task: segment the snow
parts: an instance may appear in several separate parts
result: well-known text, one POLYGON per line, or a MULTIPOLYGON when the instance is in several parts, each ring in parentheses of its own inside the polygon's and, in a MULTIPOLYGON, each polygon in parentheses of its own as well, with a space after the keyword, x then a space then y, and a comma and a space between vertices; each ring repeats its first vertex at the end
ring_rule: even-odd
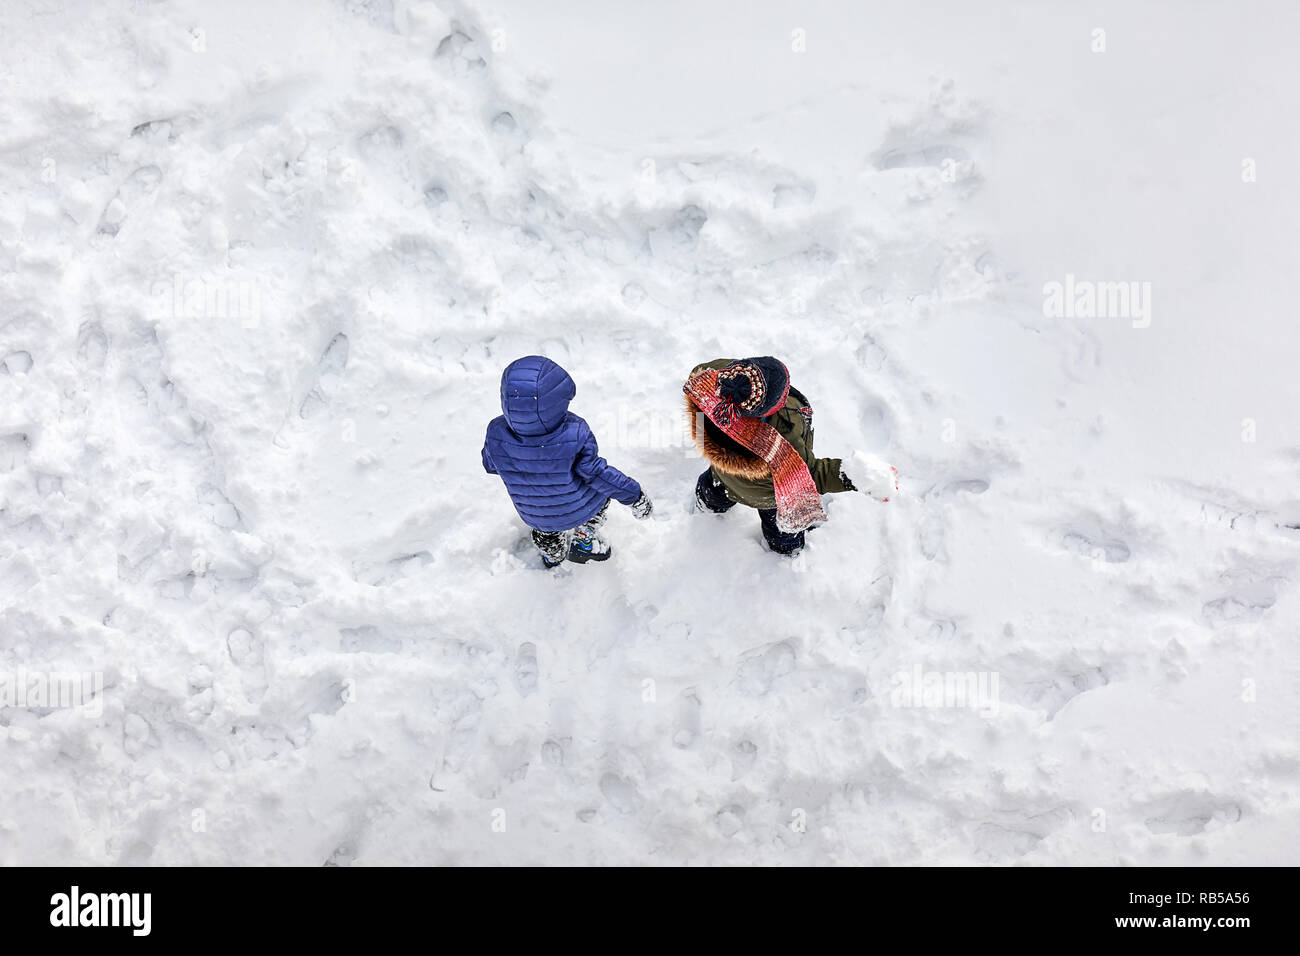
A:
POLYGON ((1247 18, 1225 4, 828 3, 338 2, 107 4, 6 3, 0 41, 0 675, 100 674, 103 691, 84 706, 0 706, 0 862, 62 864, 1294 864, 1300 861, 1300 675, 1294 650, 1300 465, 1290 271, 1298 207, 1292 5, 1261 2, 1247 18), (703 466, 683 432, 680 382, 698 361, 778 354, 815 406, 819 455, 875 455, 899 468, 902 493, 885 505, 858 494, 826 498, 830 520, 792 562, 764 550, 753 513, 692 514, 692 482, 703 466), (656 500, 649 522, 612 506, 613 561, 543 572, 497 478, 482 474, 478 453, 506 363, 535 352, 568 367, 604 454, 656 500), (1078 281, 1151 283, 1150 316, 1048 317, 1044 285, 1078 281), (983 706, 926 706, 926 677, 979 676, 983 706))

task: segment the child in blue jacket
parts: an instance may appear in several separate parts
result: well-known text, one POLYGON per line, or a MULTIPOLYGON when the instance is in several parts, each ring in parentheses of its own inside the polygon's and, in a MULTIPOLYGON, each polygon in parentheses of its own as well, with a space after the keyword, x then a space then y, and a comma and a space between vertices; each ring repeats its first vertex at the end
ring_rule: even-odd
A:
POLYGON ((511 363, 503 373, 500 390, 502 414, 489 423, 481 458, 487 473, 500 475, 519 515, 532 530, 532 536, 547 568, 554 568, 566 559, 580 563, 609 559, 613 550, 597 533, 606 518, 610 497, 630 506, 636 519, 648 518, 653 505, 637 483, 599 457, 596 441, 587 422, 567 410, 577 390, 574 381, 562 367, 542 356, 526 356, 511 363))

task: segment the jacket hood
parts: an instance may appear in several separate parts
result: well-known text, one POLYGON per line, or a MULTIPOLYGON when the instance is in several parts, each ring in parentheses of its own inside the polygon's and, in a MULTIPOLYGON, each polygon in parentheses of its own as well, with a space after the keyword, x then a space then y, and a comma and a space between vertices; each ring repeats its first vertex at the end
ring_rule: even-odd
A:
POLYGON ((576 385, 567 372, 556 363, 542 356, 526 356, 511 363, 502 374, 500 394, 502 411, 507 423, 516 434, 527 436, 540 436, 555 430, 562 422, 568 410, 569 403, 576 393, 576 385))
POLYGON ((753 481, 758 481, 771 477, 771 470, 763 459, 733 440, 710 422, 688 394, 685 399, 689 431, 691 437, 702 456, 722 473, 753 481))

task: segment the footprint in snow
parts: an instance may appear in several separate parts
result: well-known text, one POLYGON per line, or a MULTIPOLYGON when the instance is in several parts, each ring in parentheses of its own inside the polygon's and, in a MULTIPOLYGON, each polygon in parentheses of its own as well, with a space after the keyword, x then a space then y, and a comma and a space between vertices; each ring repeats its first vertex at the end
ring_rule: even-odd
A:
POLYGON ((515 684, 521 696, 526 697, 536 692, 538 685, 539 672, 536 646, 530 642, 525 642, 519 646, 516 657, 515 670, 515 684))
POLYGON ((246 628, 240 627, 232 630, 227 637, 227 646, 228 654, 233 662, 242 667, 260 665, 263 660, 263 641, 246 628))
POLYGON ((732 781, 738 780, 745 775, 752 769, 756 762, 757 747, 751 740, 745 739, 735 744, 731 751, 732 771, 732 781))
POLYGON ((1042 841, 1043 837, 1031 831, 986 822, 975 829, 973 851, 975 859, 983 863, 995 863, 1021 857, 1030 852, 1042 841))
POLYGON ((257 703, 265 694, 268 684, 265 663, 264 644, 261 638, 246 627, 238 627, 229 632, 226 642, 228 654, 233 663, 239 668, 243 693, 250 703, 257 703))
POLYGON ((125 221, 127 213, 142 197, 154 191, 163 178, 162 170, 157 166, 152 165, 136 169, 122 184, 103 212, 97 229, 99 233, 116 237, 125 221))
POLYGON ((547 765, 557 769, 563 766, 565 757, 565 751, 562 743, 553 738, 547 740, 542 744, 541 751, 542 760, 547 765))
POLYGON ((1242 808, 1234 802, 1210 794, 1186 791, 1151 800, 1138 807, 1148 829, 1153 833, 1191 836, 1205 831, 1213 821, 1223 826, 1239 821, 1242 815, 1242 808))
POLYGON ((795 670, 796 662, 796 654, 794 648, 786 641, 749 650, 742 658, 737 670, 736 681, 742 693, 752 696, 762 696, 768 693, 777 681, 795 670))
POLYGON ((424 190, 425 204, 431 207, 436 207, 448 201, 449 195, 447 191, 441 184, 435 183, 429 183, 424 190))
POLYGON ((984 822, 975 828, 974 853, 976 859, 985 862, 1009 861, 1027 854, 1037 848, 1042 841, 1055 832, 1070 824, 1073 818, 1071 812, 1066 807, 1057 807, 1011 820, 1011 814, 1000 814, 1007 822, 984 822))
POLYGON ((599 788, 607 800, 621 813, 626 814, 635 813, 643 805, 643 800, 634 784, 625 778, 613 773, 605 773, 600 779, 599 788))
POLYGON ((708 218, 707 213, 700 207, 692 204, 684 207, 677 212, 669 223, 662 228, 651 230, 647 237, 653 255, 657 257, 670 257, 692 253, 697 248, 699 235, 708 218))
POLYGON ((317 715, 328 717, 335 715, 347 704, 355 699, 355 687, 351 682, 326 676, 307 681, 298 689, 292 709, 285 726, 293 729, 285 734, 295 748, 303 748, 315 733, 312 718, 317 715))
POLYGON ((495 115, 491 121, 491 129, 503 150, 505 155, 521 152, 527 140, 525 132, 520 126, 514 115, 508 111, 502 111, 495 115))
POLYGON ((917 543, 922 554, 927 561, 933 561, 943 553, 944 539, 944 527, 941 521, 932 516, 928 516, 919 523, 917 530, 917 543))
POLYGON ((869 606, 864 614, 862 621, 863 630, 855 638, 855 643, 862 643, 879 632, 886 609, 885 603, 876 603, 869 606))
POLYGON ((647 292, 640 284, 633 282, 629 282, 622 288, 621 293, 622 298, 625 303, 634 312, 647 297, 647 292))
POLYGON ((126 716, 123 725, 123 747, 128 756, 136 758, 151 745, 151 728, 148 722, 139 714, 131 713, 126 716))
POLYGON ((1074 341, 1068 345, 1062 356, 1062 367, 1067 376, 1076 382, 1087 384, 1093 381, 1101 367, 1101 343, 1099 337, 1089 330, 1077 329, 1074 341))
POLYGON ((156 138, 170 142, 174 142, 178 136, 173 119, 163 118, 158 120, 146 121, 138 124, 132 128, 130 136, 148 139, 156 138))
POLYGON ((359 152, 368 159, 384 158, 388 154, 397 152, 402 149, 405 137, 399 128, 390 125, 386 125, 375 128, 357 138, 357 147, 359 152))
POLYGON ((940 618, 931 620, 926 630, 926 636, 930 641, 941 642, 951 642, 957 637, 958 629, 956 621, 949 618, 940 618))
POLYGON ((868 335, 855 352, 855 357, 859 365, 866 371, 878 371, 882 369, 887 357, 885 351, 868 335))
POLYGON ((477 40, 453 22, 452 31, 441 39, 435 51, 435 58, 450 65, 453 72, 461 75, 486 68, 487 62, 480 49, 477 40))
POLYGON ((860 412, 860 428, 867 447, 874 449, 883 449, 889 445, 893 432, 893 414, 884 404, 870 402, 860 412))
POLYGON ((1060 546, 1066 550, 1094 560, 1109 563, 1122 563, 1127 561, 1132 553, 1125 542, 1119 539, 1091 529, 1071 528, 1058 532, 1060 546))
POLYGON ((928 500, 941 501, 953 498, 961 494, 978 495, 984 494, 990 487, 990 482, 982 478, 967 478, 949 481, 935 486, 925 493, 924 498, 928 500))
POLYGON ((816 187, 811 184, 783 184, 773 186, 773 208, 777 209, 809 205, 814 200, 816 193, 816 187))
POLYGON ((471 42, 471 37, 460 29, 453 29, 453 31, 441 39, 435 51, 435 57, 444 58, 459 55, 466 45, 471 42))
POLYGON ((108 339, 101 325, 93 321, 87 321, 80 327, 78 335, 77 358, 80 363, 88 368, 97 369, 103 367, 108 351, 108 339))
POLYGON ((318 364, 316 384, 300 406, 300 415, 304 420, 313 417, 327 405, 329 399, 338 389, 349 358, 349 340, 346 334, 340 333, 335 335, 326 348, 318 364))
POLYGON ((29 437, 24 433, 13 433, 0 436, 0 473, 12 473, 26 464, 31 450, 31 443, 29 437))
POLYGON ((1076 697, 1088 691, 1105 686, 1111 681, 1105 671, 1100 668, 1089 668, 1078 673, 1050 680, 1025 682, 1024 686, 1024 703, 1028 706, 1046 711, 1048 721, 1052 720, 1062 708, 1076 697))
POLYGON ((674 746, 682 749, 689 748, 701 734, 701 702, 695 688, 691 687, 683 691, 677 700, 673 739, 674 746))
POLYGON ((354 573, 356 580, 374 587, 387 586, 418 573, 422 569, 433 562, 432 554, 427 550, 401 555, 377 564, 356 564, 354 573))
POLYGON ((1206 603, 1202 609, 1205 617, 1211 624, 1215 625, 1254 621, 1260 618, 1276 601, 1275 595, 1266 589, 1246 587, 1240 589, 1235 593, 1206 603))
POLYGON ((403 646, 401 639, 384 633, 377 626, 364 625, 356 627, 340 629, 340 648, 347 653, 399 653, 403 646))
POLYGON ((184 706, 186 715, 194 722, 199 722, 211 714, 215 706, 213 687, 213 676, 210 669, 204 665, 199 665, 190 671, 187 678, 189 696, 184 706))
POLYGON ((345 842, 336 847, 322 866, 329 867, 342 867, 351 866, 356 856, 356 850, 352 843, 345 842))
POLYGON ((203 505, 210 520, 219 527, 226 529, 238 529, 241 524, 241 518, 238 510, 216 486, 205 482, 199 486, 197 493, 197 500, 199 504, 203 505))
POLYGON ((735 835, 743 828, 745 809, 736 803, 721 808, 715 816, 715 822, 719 829, 725 837, 729 838, 735 835))
POLYGON ((33 360, 31 354, 26 351, 14 351, 5 356, 0 362, 0 374, 11 375, 27 374, 33 366, 33 360))
POLYGON ((909 168, 941 167, 948 162, 960 162, 969 158, 968 152, 959 146, 943 144, 926 146, 906 146, 890 149, 879 154, 875 162, 877 170, 887 170, 909 168))

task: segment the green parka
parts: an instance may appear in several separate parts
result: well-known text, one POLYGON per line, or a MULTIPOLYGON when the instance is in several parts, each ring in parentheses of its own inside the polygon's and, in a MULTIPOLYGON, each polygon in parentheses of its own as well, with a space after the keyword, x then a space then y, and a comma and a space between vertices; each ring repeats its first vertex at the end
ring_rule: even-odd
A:
MULTIPOLYGON (((686 400, 690 434, 700 452, 710 463, 712 472, 725 487, 731 500, 758 509, 774 509, 776 504, 770 469, 765 461, 726 435, 703 414, 688 394, 686 400)), ((802 410, 808 408, 808 400, 791 385, 785 407, 764 420, 775 427, 806 463, 818 490, 822 494, 849 491, 841 475, 842 461, 837 458, 816 458, 813 452, 813 432, 810 410, 806 416, 802 410)), ((706 369, 722 369, 735 360, 719 359, 696 366, 690 376, 706 369)))

